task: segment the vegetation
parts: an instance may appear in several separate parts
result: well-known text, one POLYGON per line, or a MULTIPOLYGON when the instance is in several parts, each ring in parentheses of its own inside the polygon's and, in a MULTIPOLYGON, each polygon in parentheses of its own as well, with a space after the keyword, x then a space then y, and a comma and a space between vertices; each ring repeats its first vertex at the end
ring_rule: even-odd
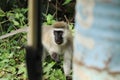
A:
MULTIPOLYGON (((25 50, 20 48, 22 47, 20 46, 26 45, 26 33, 21 33, 5 39, 1 40, 0 41, 0 80, 27 80, 26 70, 25 59, 25 50)), ((27 5, 27 0, 1 0, 0 5, 0 36, 4 34, 6 34, 20 28, 24 27, 28 25, 27 14, 28 10, 27 5)), ((73 30, 74 16, 74 7, 75 1, 69 0, 46 0, 42 3, 46 5, 43 6, 45 10, 43 10, 43 21, 44 23, 49 25, 53 24, 56 20, 63 20, 68 22, 71 30, 73 30), (46 3, 47 1, 47 5, 46 3), (67 9, 69 10, 66 10, 67 9)), ((45 62, 43 62, 44 71, 42 72, 44 73, 43 75, 45 80, 65 80, 65 77, 63 73, 62 66, 62 62, 58 64, 55 63, 48 55, 48 57, 45 62)))

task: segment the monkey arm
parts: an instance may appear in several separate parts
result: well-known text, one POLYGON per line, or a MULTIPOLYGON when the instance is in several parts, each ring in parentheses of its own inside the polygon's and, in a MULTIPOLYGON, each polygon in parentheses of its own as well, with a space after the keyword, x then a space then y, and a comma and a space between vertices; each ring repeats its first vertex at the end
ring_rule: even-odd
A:
POLYGON ((42 61, 46 61, 45 60, 48 55, 48 53, 46 49, 44 47, 43 50, 42 61))
POLYGON ((64 58, 63 67, 66 78, 68 76, 70 76, 72 65, 72 52, 73 52, 71 48, 69 47, 70 48, 66 50, 64 54, 64 58))

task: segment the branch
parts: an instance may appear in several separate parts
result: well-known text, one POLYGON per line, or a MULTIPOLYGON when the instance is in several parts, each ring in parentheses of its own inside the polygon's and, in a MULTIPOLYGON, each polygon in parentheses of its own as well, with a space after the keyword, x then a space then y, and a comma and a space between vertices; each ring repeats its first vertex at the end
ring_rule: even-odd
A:
POLYGON ((1 36, 0 35, 0 39, 4 39, 8 37, 12 36, 16 34, 24 32, 28 32, 29 27, 28 29, 28 27, 23 27, 25 28, 18 29, 14 31, 1 36))

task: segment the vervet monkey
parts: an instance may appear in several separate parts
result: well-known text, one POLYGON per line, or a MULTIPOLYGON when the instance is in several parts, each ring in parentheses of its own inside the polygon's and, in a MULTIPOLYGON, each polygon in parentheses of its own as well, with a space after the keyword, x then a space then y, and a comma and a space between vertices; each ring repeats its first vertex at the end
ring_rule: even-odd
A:
MULTIPOLYGON (((63 67, 65 75, 68 76, 70 75, 71 69, 72 63, 71 65, 72 60, 73 48, 73 40, 72 33, 69 29, 68 25, 64 22, 60 21, 62 22, 57 22, 49 27, 47 27, 43 26, 42 43, 44 47, 45 50, 43 51, 47 51, 50 55, 53 60, 58 61, 59 61, 59 56, 62 55, 64 56, 63 67)), ((46 53, 43 53, 44 56, 46 53)))
MULTIPOLYGON (((67 23, 66 23, 62 21, 58 22, 56 22, 52 25, 51 26, 47 26, 43 25, 42 28, 42 42, 44 49, 43 57, 45 58, 47 53, 48 52, 52 59, 56 61, 59 61, 59 56, 62 55, 63 55, 64 59, 63 63, 63 67, 65 75, 65 76, 69 76, 71 71, 71 65, 72 67, 71 61, 72 63, 73 46, 73 39, 72 32, 70 31, 68 26, 67 23)), ((29 27, 24 28, 20 29, 19 29, 15 31, 2 36, 0 36, 0 40, 1 39, 17 34, 17 33, 26 32, 28 31, 29 27)))

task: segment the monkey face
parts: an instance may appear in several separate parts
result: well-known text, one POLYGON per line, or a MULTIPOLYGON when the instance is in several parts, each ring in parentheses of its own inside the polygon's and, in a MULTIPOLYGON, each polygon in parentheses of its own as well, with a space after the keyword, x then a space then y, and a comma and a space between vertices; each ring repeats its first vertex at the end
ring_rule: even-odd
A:
POLYGON ((60 30, 56 31, 58 30, 54 30, 53 34, 54 32, 54 39, 55 43, 59 45, 63 43, 63 36, 64 32, 60 30))

